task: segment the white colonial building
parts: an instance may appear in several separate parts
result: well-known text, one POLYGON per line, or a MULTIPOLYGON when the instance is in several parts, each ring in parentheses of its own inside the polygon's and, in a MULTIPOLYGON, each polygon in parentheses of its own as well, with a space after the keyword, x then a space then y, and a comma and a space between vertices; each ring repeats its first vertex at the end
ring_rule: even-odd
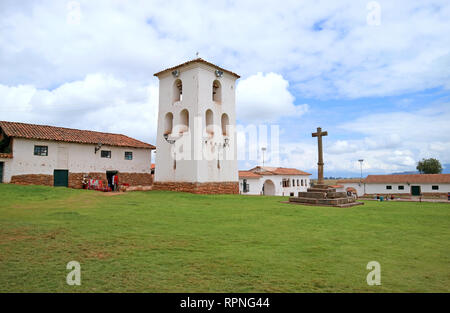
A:
POLYGON ((105 186, 109 183, 114 175, 118 176, 119 184, 136 185, 152 185, 151 168, 151 150, 155 148, 151 145, 123 135, 42 125, 0 121, 0 182, 26 184, 37 184, 53 186, 66 186, 76 188, 82 188, 83 178, 103 181, 105 186))
POLYGON ((198 58, 154 74, 159 80, 159 105, 157 139, 156 168, 154 189, 185 191, 197 193, 238 193, 238 176, 235 131, 236 118, 235 107, 235 83, 239 76, 232 72, 219 67, 200 58, 198 58))
POLYGON ((343 180, 339 180, 337 183, 344 186, 345 191, 354 188, 357 192, 358 196, 371 196, 381 195, 385 196, 389 195, 406 196, 412 196, 447 197, 447 195, 450 191, 450 174, 411 174, 407 175, 368 175, 361 183, 359 179, 343 180))
POLYGON ((239 190, 241 194, 248 195, 266 195, 289 196, 298 196, 298 192, 306 192, 310 185, 310 178, 311 174, 292 168, 270 167, 262 167, 258 166, 248 171, 239 171, 239 190))

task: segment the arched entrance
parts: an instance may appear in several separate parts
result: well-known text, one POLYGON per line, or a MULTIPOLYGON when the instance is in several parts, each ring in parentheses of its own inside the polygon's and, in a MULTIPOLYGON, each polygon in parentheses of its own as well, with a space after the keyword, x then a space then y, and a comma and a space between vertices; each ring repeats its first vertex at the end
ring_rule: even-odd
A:
POLYGON ((266 195, 274 196, 275 194, 275 184, 269 179, 265 181, 263 185, 263 194, 266 195))
POLYGON ((352 187, 347 187, 349 188, 346 188, 347 195, 349 195, 349 192, 352 196, 353 195, 357 197, 358 196, 357 193, 356 189, 352 187))

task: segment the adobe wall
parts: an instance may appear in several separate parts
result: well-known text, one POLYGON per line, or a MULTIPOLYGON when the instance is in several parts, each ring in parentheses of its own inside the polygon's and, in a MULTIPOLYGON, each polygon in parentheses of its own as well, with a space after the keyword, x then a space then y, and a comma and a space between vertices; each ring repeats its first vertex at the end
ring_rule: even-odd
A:
POLYGON ((182 192, 187 192, 197 194, 239 194, 239 182, 215 182, 201 183, 179 182, 155 182, 153 186, 153 190, 164 190, 182 192))
MULTIPOLYGON (((27 174, 25 175, 15 175, 11 177, 11 183, 15 184, 30 185, 40 185, 53 186, 54 179, 53 175, 37 174, 27 174)), ((151 173, 124 173, 118 172, 119 180, 119 184, 127 184, 131 186, 147 186, 152 185, 153 180, 151 173)), ((73 173, 69 172, 68 183, 68 187, 72 188, 79 189, 83 188, 82 180, 85 175, 88 179, 95 179, 104 181, 106 184, 107 178, 105 172, 77 173, 73 173)))
POLYGON ((11 177, 11 179, 10 183, 16 184, 29 185, 38 185, 53 186, 53 175, 39 174, 28 174, 26 175, 15 175, 11 177))

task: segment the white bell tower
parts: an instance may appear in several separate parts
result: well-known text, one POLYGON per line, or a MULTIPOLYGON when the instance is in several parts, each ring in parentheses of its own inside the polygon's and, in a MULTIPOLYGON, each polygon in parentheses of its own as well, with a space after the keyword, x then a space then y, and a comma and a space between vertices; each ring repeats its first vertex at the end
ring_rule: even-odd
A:
POLYGON ((190 61, 154 74, 159 78, 159 105, 154 189, 184 191, 198 193, 239 193, 235 126, 236 122, 235 103, 235 82, 240 76, 199 58, 190 61))

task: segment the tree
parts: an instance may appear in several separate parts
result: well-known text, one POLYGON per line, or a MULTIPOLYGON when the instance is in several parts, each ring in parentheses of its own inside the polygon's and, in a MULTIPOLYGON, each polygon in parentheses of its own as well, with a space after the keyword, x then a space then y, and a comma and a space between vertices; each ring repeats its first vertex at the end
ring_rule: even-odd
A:
POLYGON ((430 159, 422 159, 422 161, 419 161, 417 165, 417 170, 422 174, 437 174, 441 173, 443 169, 441 164, 439 160, 432 158, 428 158, 430 159))

